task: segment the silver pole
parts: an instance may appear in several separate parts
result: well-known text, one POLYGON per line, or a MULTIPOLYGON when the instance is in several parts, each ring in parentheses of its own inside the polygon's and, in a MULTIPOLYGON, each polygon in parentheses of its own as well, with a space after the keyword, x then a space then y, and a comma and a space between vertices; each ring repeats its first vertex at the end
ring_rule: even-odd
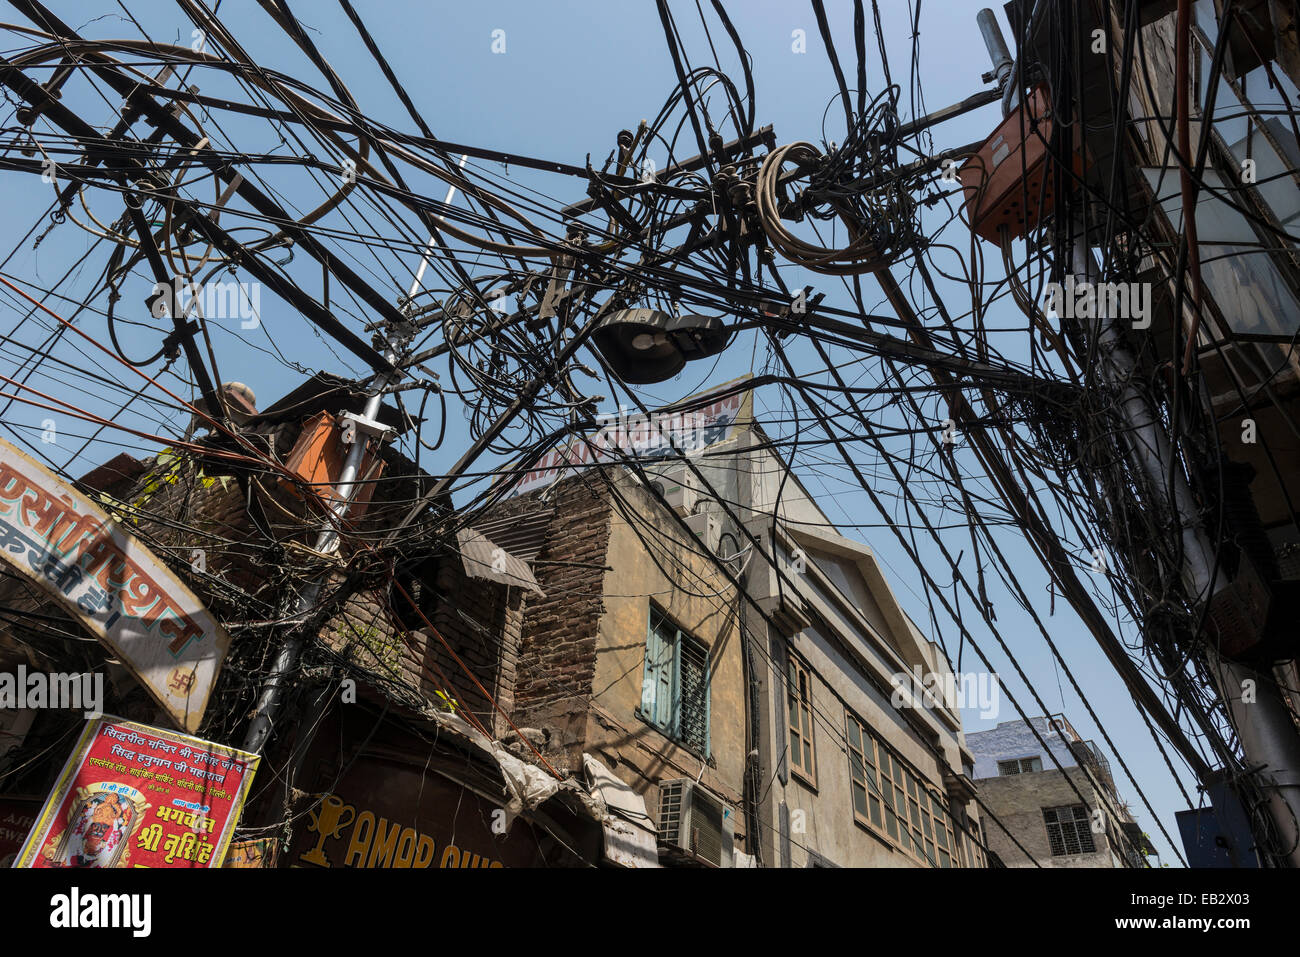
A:
POLYGON ((1260 766, 1256 777, 1266 797, 1280 845, 1292 867, 1300 867, 1300 745, 1289 711, 1278 690, 1274 676, 1257 671, 1244 664, 1223 660, 1212 647, 1208 653, 1218 681, 1219 690, 1227 706, 1248 766, 1260 766))
MULTIPOLYGON (((284 678, 296 667, 306 639, 295 629, 282 646, 262 688, 244 744, 245 751, 259 754, 273 728, 280 707, 284 678)), ((357 429, 346 459, 331 509, 331 518, 319 532, 315 551, 331 554, 338 546, 338 526, 348 509, 355 491, 357 474, 368 442, 367 436, 357 429)), ((305 615, 316 606, 325 579, 324 575, 309 584, 300 594, 295 617, 305 615)), ((373 394, 368 398, 363 414, 365 419, 374 421, 379 412, 383 391, 389 380, 386 375, 380 375, 375 382, 373 394)))
MULTIPOLYGON (((1099 354, 1102 361, 1103 376, 1118 395, 1120 412, 1129 426, 1130 453, 1136 466, 1144 472, 1154 489, 1168 499, 1178 519, 1184 554, 1183 578, 1190 596, 1206 602, 1228 585, 1221 572, 1211 587, 1211 575, 1215 565, 1215 550, 1200 529, 1194 497, 1181 469, 1174 465, 1173 451, 1162 424, 1147 399, 1133 385, 1136 361, 1125 343, 1115 318, 1107 316, 1102 297, 1097 296, 1099 354)), ((1086 282, 1095 286, 1101 279, 1100 270, 1081 230, 1074 232, 1071 268, 1076 284, 1086 282)))
MULTIPOLYGON (((421 287, 423 276, 427 268, 432 251, 436 241, 432 234, 426 244, 426 251, 422 258, 412 286, 407 298, 412 300, 421 287)), ((453 183, 449 188, 447 195, 444 201, 444 205, 450 205, 456 191, 456 187, 453 183)), ((463 153, 458 164, 458 169, 463 169, 468 155, 463 153)), ((445 215, 437 217, 440 221, 445 220, 445 215)))
MULTIPOLYGON (((1117 394, 1119 410, 1128 427, 1129 453, 1158 495, 1165 498, 1178 520, 1183 549, 1182 577, 1188 593, 1197 603, 1208 602, 1231 584, 1220 570, 1215 574, 1215 549, 1199 525, 1195 500, 1155 409, 1133 385, 1136 362, 1124 341, 1116 318, 1106 315, 1102 296, 1097 295, 1098 339, 1103 377, 1117 394)), ((1300 867, 1300 739, 1274 679, 1240 663, 1223 661, 1211 647, 1206 654, 1248 766, 1257 768, 1284 858, 1294 867, 1300 867)), ((1071 269, 1077 282, 1097 283, 1102 277, 1083 229, 1074 229, 1071 269)))
MULTIPOLYGON (((295 668, 304 646, 305 638, 295 632, 285 641, 263 686, 245 742, 244 750, 259 754, 272 730, 275 718, 279 710, 284 677, 295 668)), ((338 546, 338 527, 351 503, 357 476, 367 443, 365 437, 358 432, 346 458, 331 508, 332 521, 327 522, 318 535, 316 552, 331 554, 338 546)), ((310 583, 300 595, 296 616, 304 615, 316 606, 323 583, 323 578, 310 583)), ((375 383, 375 393, 368 398, 363 415, 365 419, 374 421, 378 413, 384 388, 390 382, 386 376, 380 376, 375 383)), ((431 234, 407 298, 412 299, 420 289, 436 240, 431 234)), ((449 187, 444 203, 449 205, 457 192, 454 184, 449 187)), ((462 154, 457 168, 463 168, 467 160, 467 154, 462 154)))
POLYGON ((977 14, 976 18, 993 66, 993 71, 1000 87, 1006 82, 1012 70, 1013 61, 994 12, 988 8, 983 8, 977 14))

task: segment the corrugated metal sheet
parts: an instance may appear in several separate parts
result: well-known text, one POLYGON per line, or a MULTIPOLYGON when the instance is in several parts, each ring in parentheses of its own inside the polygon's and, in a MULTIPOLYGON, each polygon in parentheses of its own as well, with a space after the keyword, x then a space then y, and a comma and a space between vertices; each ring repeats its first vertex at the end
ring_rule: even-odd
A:
POLYGON ((467 527, 458 532, 457 539, 465 572, 470 577, 490 580, 530 590, 544 597, 544 593, 526 563, 489 539, 478 529, 467 527))
POLYGON ((556 508, 550 507, 519 515, 502 517, 478 522, 475 526, 481 534, 523 561, 532 563, 546 543, 546 535, 556 508))

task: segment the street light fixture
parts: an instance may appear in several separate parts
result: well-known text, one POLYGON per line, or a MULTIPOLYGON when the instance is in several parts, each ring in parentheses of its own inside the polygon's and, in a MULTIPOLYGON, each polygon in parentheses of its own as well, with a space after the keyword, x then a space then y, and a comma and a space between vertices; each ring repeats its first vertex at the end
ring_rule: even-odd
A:
POLYGON ((592 332, 595 345, 617 376, 628 384, 646 384, 664 381, 676 375, 688 361, 715 355, 723 350, 729 338, 721 320, 716 317, 693 315, 673 315, 649 308, 633 308, 613 312, 592 332))

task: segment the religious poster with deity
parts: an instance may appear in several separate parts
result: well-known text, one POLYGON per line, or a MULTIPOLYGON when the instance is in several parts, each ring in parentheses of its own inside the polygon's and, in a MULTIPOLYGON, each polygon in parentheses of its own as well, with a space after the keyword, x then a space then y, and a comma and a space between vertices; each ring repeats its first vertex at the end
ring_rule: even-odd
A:
POLYGON ((9 443, 0 439, 0 558, 63 606, 128 667, 180 727, 191 732, 198 729, 230 642, 229 636, 202 603, 163 562, 84 495, 9 443))
POLYGON ((89 721, 17 857, 16 867, 61 868, 162 867, 215 868, 222 866, 260 757, 186 735, 106 716, 89 721))

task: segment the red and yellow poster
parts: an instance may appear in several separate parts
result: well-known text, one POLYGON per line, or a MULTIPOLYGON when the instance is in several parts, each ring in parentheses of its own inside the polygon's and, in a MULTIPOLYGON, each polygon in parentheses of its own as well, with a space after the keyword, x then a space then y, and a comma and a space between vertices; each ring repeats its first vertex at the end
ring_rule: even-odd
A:
POLYGON ((221 867, 260 757, 178 733, 106 716, 89 721, 19 855, 15 867, 91 868, 106 867, 221 867))
POLYGON ((260 838, 233 842, 229 848, 222 868, 275 868, 278 857, 279 842, 277 838, 260 838))

